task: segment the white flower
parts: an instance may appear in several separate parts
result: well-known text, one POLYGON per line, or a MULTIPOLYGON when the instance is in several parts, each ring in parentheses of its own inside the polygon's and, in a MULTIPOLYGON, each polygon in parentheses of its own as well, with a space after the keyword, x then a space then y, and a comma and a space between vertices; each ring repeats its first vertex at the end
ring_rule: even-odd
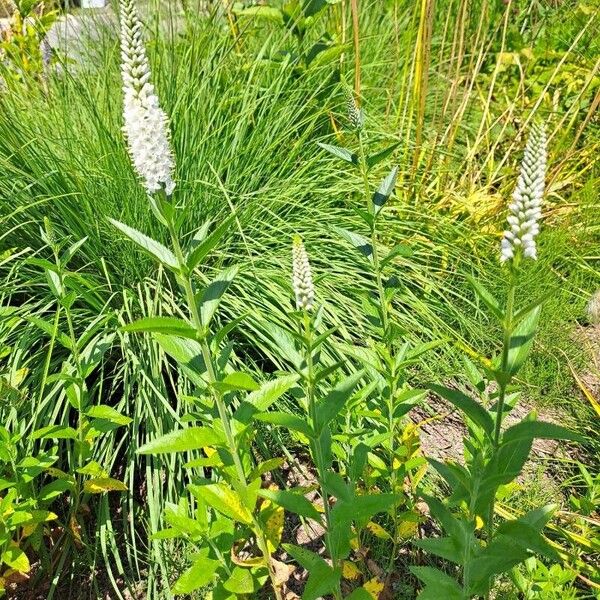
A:
POLYGON ((303 310, 309 311, 313 309, 315 295, 310 264, 303 242, 299 236, 295 236, 293 241, 292 252, 292 262, 293 270, 292 283, 296 299, 296 309, 303 310))
POLYGON ((167 195, 171 194, 175 186, 173 179, 174 161, 170 140, 168 117, 160 107, 158 97, 150 80, 151 72, 142 39, 142 26, 137 11, 134 0, 120 0, 121 26, 121 43, 122 73, 124 97, 124 124, 123 128, 132 162, 136 171, 143 181, 144 186, 150 194, 163 189, 167 195))
POLYGON ((507 219, 509 227, 504 233, 501 245, 501 263, 512 259, 520 247, 525 258, 537 259, 535 236, 539 233, 539 220, 541 216, 541 204, 544 192, 547 154, 546 145, 547 141, 544 127, 533 124, 526 146, 517 185, 513 195, 513 201, 509 206, 509 215, 507 219))

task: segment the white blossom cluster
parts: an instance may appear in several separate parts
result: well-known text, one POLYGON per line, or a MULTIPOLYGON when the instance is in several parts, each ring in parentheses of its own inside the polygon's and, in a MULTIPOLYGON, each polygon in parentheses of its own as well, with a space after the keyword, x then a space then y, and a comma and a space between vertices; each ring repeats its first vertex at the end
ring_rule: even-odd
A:
POLYGON ((313 309, 315 293, 312 278, 311 268, 306 250, 300 236, 295 236, 293 241, 292 252, 292 265, 293 269, 292 284, 296 299, 296 309, 309 311, 313 309))
POLYGON ((547 155, 547 140, 544 126, 533 124, 526 146, 517 185, 513 195, 513 201, 509 206, 509 215, 507 219, 509 227, 504 233, 501 245, 501 262, 505 262, 513 258, 520 246, 524 257, 536 259, 537 253, 535 237, 539 232, 539 220, 541 216, 541 204, 544 192, 547 155))
POLYGON ((151 72, 142 39, 142 25, 138 15, 134 0, 120 0, 122 74, 124 98, 124 132, 132 162, 148 193, 153 193, 163 189, 168 196, 172 193, 175 186, 173 179, 174 159, 170 141, 168 116, 160 107, 158 97, 150 80, 151 72))

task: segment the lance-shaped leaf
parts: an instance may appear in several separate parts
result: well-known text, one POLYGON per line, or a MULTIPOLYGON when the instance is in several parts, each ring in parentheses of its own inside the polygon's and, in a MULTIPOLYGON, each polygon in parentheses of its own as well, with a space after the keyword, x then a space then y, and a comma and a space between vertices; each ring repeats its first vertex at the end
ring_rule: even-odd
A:
POLYGON ((341 573, 340 569, 334 569, 320 556, 306 549, 290 544, 283 544, 284 550, 294 558, 302 567, 308 571, 309 577, 304 589, 302 600, 316 600, 333 592, 339 584, 341 573))
POLYGON ((138 454, 158 454, 182 452, 199 449, 208 446, 218 445, 222 443, 221 437, 214 429, 207 427, 189 427, 191 428, 182 429, 160 436, 141 446, 137 451, 138 454))
POLYGON ((179 578, 173 586, 171 591, 175 594, 189 594, 194 591, 211 583, 214 575, 221 564, 219 561, 209 557, 209 548, 201 548, 195 556, 194 562, 179 578))
POLYGON ((235 491, 223 483, 211 483, 203 485, 189 484, 188 488, 191 493, 198 498, 202 499, 207 504, 222 514, 243 524, 252 524, 252 515, 249 510, 245 507, 241 496, 235 491))
POLYGON ((137 230, 109 217, 108 221, 139 247, 147 253, 155 258, 168 268, 174 271, 179 271, 179 265, 175 256, 170 250, 160 243, 137 230))
POLYGON ((254 418, 260 421, 287 428, 288 429, 299 432, 310 438, 314 437, 314 433, 309 425, 306 421, 299 417, 289 413, 280 412, 274 411, 276 412, 268 412, 254 415, 254 418))
POLYGON ((320 523, 321 521, 321 515, 310 501, 300 493, 296 493, 292 491, 282 490, 261 489, 258 493, 261 497, 266 498, 278 505, 291 512, 304 517, 313 519, 320 523))
POLYGON ((401 142, 397 142, 389 146, 379 152, 367 157, 366 161, 369 168, 373 167, 380 163, 393 153, 395 149, 399 146, 401 142))
POLYGON ((425 589, 419 593, 419 600, 466 600, 467 597, 458 583, 451 577, 439 569, 432 567, 420 567, 414 566, 409 568, 413 574, 425 583, 425 589))
POLYGON ((354 153, 347 149, 325 143, 318 142, 318 146, 322 148, 330 153, 336 157, 346 162, 356 165, 358 164, 358 156, 354 153))
POLYGON ((350 397, 359 381, 364 376, 364 371, 362 370, 346 378, 332 390, 317 404, 316 411, 317 422, 316 425, 316 434, 319 435, 323 428, 334 419, 344 406, 350 397))
POLYGON ((398 173, 398 168, 396 165, 390 173, 381 183, 378 189, 373 196, 373 209, 376 215, 381 210, 393 192, 395 187, 398 173))
POLYGON ((488 290, 478 281, 474 277, 468 276, 467 279, 473 288, 479 298, 499 321, 503 320, 504 316, 498 302, 488 290))
MULTIPOLYGON (((206 237, 203 237, 200 241, 196 243, 196 237, 192 242, 192 246, 186 259, 186 265, 189 271, 193 271, 210 252, 212 251, 228 230, 235 216, 231 215, 222 222, 218 227, 214 229, 212 233, 206 237)), ((204 233, 201 229, 199 233, 204 233)))
POLYGON ((332 227, 335 231, 361 253, 365 257, 370 260, 372 260, 373 250, 371 243, 368 239, 361 235, 338 227, 332 227))
POLYGON ((195 340, 198 336, 196 329, 184 320, 174 317, 169 317, 157 316, 155 317, 145 317, 122 327, 122 331, 129 332, 151 332, 177 336, 195 340))
POLYGON ((522 318, 511 334, 508 354, 507 371, 508 375, 513 376, 518 372, 524 363, 531 349, 541 310, 541 306, 537 306, 522 318))
POLYGON ((194 384, 204 388, 206 384, 202 377, 206 371, 206 367, 202 355, 201 345, 196 341, 177 336, 155 333, 154 336, 163 351, 174 359, 194 384))
POLYGON ((505 431, 502 437, 503 443, 521 440, 534 439, 534 438, 583 442, 584 438, 580 435, 564 427, 549 422, 539 421, 524 420, 510 427, 505 431))
POLYGON ((465 413, 465 415, 490 435, 494 429, 494 422, 491 416, 485 408, 467 395, 459 391, 442 386, 431 384, 427 387, 451 403, 465 413))
POLYGON ((218 308, 223 296, 240 269, 236 266, 222 270, 216 277, 201 293, 199 302, 202 322, 204 327, 208 327, 218 308))

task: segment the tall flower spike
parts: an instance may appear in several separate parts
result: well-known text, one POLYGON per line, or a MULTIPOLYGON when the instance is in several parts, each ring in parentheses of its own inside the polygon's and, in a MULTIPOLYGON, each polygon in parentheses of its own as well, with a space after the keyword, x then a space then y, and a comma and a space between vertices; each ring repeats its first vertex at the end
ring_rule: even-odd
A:
POLYGON ((124 97, 124 124, 123 128, 132 162, 148 193, 153 193, 163 189, 168 196, 172 193, 175 186, 172 176, 174 167, 174 160, 170 142, 168 117, 160 107, 158 97, 150 80, 151 73, 142 38, 142 27, 134 0, 120 0, 122 77, 124 97))
POLYGON ((533 124, 526 146, 517 185, 513 195, 513 201, 509 206, 509 215, 507 219, 509 227, 504 233, 501 245, 501 262, 505 262, 513 258, 521 246, 523 257, 537 259, 537 253, 535 237, 539 232, 539 220, 541 216, 541 205, 544 192, 547 155, 547 140, 544 126, 533 124))
POLYGON ((313 309, 315 295, 310 264, 303 242, 299 236, 295 236, 293 240, 292 253, 293 272, 292 283, 296 299, 296 309, 309 311, 313 309))

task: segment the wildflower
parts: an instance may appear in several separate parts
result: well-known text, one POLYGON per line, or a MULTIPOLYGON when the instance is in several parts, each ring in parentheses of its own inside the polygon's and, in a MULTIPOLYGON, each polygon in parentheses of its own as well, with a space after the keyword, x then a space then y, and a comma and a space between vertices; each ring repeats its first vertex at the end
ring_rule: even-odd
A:
POLYGON ((303 310, 309 311, 313 309, 315 295, 310 264, 303 242, 299 236, 295 236, 293 241, 292 254, 293 272, 292 283, 296 299, 296 309, 303 310))
POLYGON ((124 132, 132 162, 148 193, 153 193, 163 189, 167 195, 171 194, 175 186, 172 176, 174 165, 174 160, 170 142, 168 117, 160 107, 158 97, 150 80, 150 68, 142 40, 142 26, 133 0, 120 0, 121 22, 121 41, 122 73, 124 97, 124 132))
POLYGON ((509 206, 509 215, 507 219, 510 228, 504 234, 501 244, 501 263, 513 258, 520 246, 524 257, 537 259, 535 236, 539 233, 539 220, 541 216, 541 204, 544 192, 547 154, 546 147, 546 135, 543 126, 533 124, 526 146, 517 185, 513 195, 513 201, 509 206))
POLYGON ((587 309, 589 319, 591 323, 596 324, 600 324, 600 290, 597 290, 591 297, 588 304, 587 309))
POLYGON ((347 90, 347 106, 348 118, 351 124, 354 129, 358 130, 362 129, 364 122, 364 115, 362 110, 358 106, 355 98, 351 90, 347 90))

